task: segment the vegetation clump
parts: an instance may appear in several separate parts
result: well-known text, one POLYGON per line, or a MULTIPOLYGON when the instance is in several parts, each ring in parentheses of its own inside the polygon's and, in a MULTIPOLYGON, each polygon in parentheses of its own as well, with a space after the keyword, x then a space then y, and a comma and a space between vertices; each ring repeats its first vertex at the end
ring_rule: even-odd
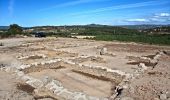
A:
POLYGON ((9 27, 9 29, 0 33, 0 38, 5 38, 12 37, 16 37, 17 35, 21 35, 19 36, 24 35, 28 35, 28 33, 24 33, 23 30, 24 29, 20 26, 16 24, 11 24, 9 27))

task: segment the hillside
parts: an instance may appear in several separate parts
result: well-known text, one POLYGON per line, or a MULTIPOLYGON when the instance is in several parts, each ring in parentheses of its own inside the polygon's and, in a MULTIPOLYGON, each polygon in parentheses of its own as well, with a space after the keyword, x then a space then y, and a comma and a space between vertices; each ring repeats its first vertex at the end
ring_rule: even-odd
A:
POLYGON ((81 25, 65 26, 43 26, 33 27, 26 29, 26 31, 30 31, 34 32, 41 31, 47 32, 60 33, 64 32, 71 33, 79 33, 79 35, 97 35, 101 34, 99 35, 104 34, 139 34, 140 32, 135 29, 129 29, 118 26, 113 26, 101 25, 91 24, 89 25, 81 25))
POLYGON ((5 30, 9 29, 9 26, 0 26, 0 30, 5 30))

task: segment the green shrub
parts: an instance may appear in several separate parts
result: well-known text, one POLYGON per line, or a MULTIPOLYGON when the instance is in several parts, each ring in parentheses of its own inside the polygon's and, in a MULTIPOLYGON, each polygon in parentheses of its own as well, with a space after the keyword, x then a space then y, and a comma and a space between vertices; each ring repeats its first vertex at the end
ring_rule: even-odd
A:
POLYGON ((23 34, 22 26, 21 28, 20 26, 16 24, 14 24, 10 25, 10 28, 8 29, 8 33, 11 35, 23 34))

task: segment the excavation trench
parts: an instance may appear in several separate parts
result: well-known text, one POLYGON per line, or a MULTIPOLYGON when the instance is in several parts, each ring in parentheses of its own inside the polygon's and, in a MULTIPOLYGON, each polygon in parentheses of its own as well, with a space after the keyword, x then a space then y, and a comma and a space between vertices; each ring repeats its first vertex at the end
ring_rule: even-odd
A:
POLYGON ((114 92, 115 87, 121 82, 124 77, 118 74, 109 72, 103 69, 99 69, 82 66, 81 67, 77 65, 73 65, 60 61, 61 62, 56 62, 54 63, 41 65, 33 66, 26 68, 22 70, 24 73, 34 77, 38 79, 42 79, 45 76, 47 76, 53 79, 60 81, 64 87, 72 91, 82 92, 88 95, 99 97, 107 97, 111 96, 114 92))

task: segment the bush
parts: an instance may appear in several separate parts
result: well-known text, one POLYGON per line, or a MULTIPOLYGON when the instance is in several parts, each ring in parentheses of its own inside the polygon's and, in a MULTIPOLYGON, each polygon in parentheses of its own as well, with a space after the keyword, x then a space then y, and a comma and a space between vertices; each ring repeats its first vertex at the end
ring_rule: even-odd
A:
POLYGON ((7 32, 4 32, 0 33, 0 38, 3 38, 14 37, 18 35, 22 35, 31 36, 31 34, 29 33, 24 33, 22 29, 22 27, 20 27, 20 26, 16 24, 12 24, 11 26, 10 24, 10 27, 7 32))
POLYGON ((14 24, 10 25, 10 28, 8 29, 8 33, 11 35, 23 34, 22 26, 21 28, 20 26, 16 24, 14 24))

